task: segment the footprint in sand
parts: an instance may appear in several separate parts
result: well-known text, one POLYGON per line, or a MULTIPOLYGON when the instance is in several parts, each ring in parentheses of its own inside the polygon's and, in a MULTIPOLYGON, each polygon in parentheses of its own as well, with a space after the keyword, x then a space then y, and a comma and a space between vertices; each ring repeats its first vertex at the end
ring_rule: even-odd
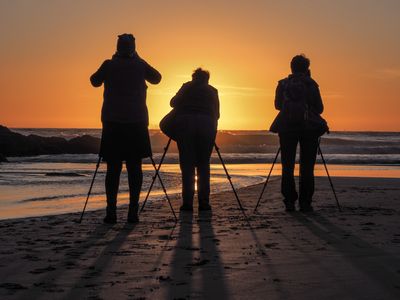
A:
POLYGON ((31 261, 40 261, 40 259, 36 256, 28 254, 22 257, 22 259, 25 259, 31 261))
POLYGON ((32 284, 36 287, 41 288, 45 291, 49 293, 60 293, 64 292, 64 289, 61 288, 57 285, 53 283, 47 282, 41 282, 37 283, 32 284))
POLYGON ((27 287, 20 285, 22 284, 14 283, 1 283, 0 286, 0 288, 5 289, 9 291, 15 291, 28 289, 27 287))
POLYGON ((56 268, 50 265, 51 266, 49 266, 45 268, 39 268, 31 271, 28 273, 35 274, 39 274, 52 271, 56 270, 56 268))

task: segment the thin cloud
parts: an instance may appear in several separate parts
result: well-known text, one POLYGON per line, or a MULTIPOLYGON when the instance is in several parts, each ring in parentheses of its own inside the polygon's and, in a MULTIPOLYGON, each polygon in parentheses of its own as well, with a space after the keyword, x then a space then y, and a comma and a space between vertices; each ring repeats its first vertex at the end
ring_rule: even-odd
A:
POLYGON ((339 99, 344 98, 344 95, 339 93, 331 92, 325 92, 322 94, 322 98, 331 99, 339 99))
POLYGON ((177 90, 178 89, 166 88, 155 88, 148 90, 148 92, 149 95, 158 96, 174 96, 176 94, 177 90))
POLYGON ((249 91, 265 91, 264 89, 253 87, 246 87, 238 86, 220 85, 216 85, 217 88, 222 89, 232 90, 249 91))
POLYGON ((269 90, 255 87, 238 86, 220 85, 219 85, 214 86, 218 89, 220 94, 226 96, 270 96, 274 94, 269 90))
POLYGON ((380 69, 376 71, 373 75, 374 78, 383 79, 396 79, 400 78, 400 68, 383 68, 385 69, 380 69))
POLYGON ((191 79, 191 76, 186 74, 178 74, 174 76, 177 78, 181 78, 182 79, 183 78, 189 80, 191 79))
MULTIPOLYGON (((220 96, 246 96, 244 97, 253 96, 272 96, 275 94, 269 90, 255 87, 238 86, 220 85, 215 85, 219 92, 220 96)), ((167 95, 172 96, 176 94, 177 90, 170 88, 156 88, 152 89, 147 92, 151 95, 165 96, 167 95)))

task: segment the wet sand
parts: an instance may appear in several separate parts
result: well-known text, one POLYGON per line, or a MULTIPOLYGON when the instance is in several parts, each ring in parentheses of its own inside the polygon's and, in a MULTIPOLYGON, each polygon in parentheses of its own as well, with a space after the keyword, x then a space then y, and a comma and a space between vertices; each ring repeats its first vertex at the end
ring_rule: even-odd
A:
POLYGON ((125 224, 126 206, 118 210, 119 223, 112 226, 102 224, 103 211, 88 212, 81 224, 75 223, 80 214, 67 214, 54 216, 0 221, 0 299, 400 299, 400 179, 368 178, 333 178, 343 212, 338 211, 327 178, 317 178, 314 208, 316 212, 308 214, 284 212, 279 191, 279 177, 273 177, 257 213, 253 213, 262 185, 251 186, 239 190, 239 196, 247 210, 248 222, 240 211, 232 192, 224 192, 212 196, 213 213, 178 213, 179 199, 172 200, 179 219, 176 224, 166 201, 151 203, 141 216, 141 222, 136 225, 125 224))

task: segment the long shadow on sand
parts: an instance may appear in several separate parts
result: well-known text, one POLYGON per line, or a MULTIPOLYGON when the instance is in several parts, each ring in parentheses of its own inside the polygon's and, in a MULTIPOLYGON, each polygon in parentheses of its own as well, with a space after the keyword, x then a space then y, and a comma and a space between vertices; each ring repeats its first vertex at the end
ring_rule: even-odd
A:
POLYGON ((112 239, 107 241, 107 245, 103 249, 98 255, 96 260, 92 262, 90 266, 87 270, 72 286, 69 292, 65 295, 64 299, 80 299, 84 293, 86 287, 92 287, 91 297, 95 298, 101 293, 102 287, 101 279, 104 273, 113 258, 113 255, 117 253, 136 226, 136 224, 128 224, 128 223, 124 225, 124 227, 120 228, 118 233, 112 239), (86 286, 78 286, 84 280, 86 286))
POLYGON ((194 245, 193 238, 194 229, 193 228, 193 214, 185 212, 180 214, 180 226, 177 241, 170 266, 172 271, 170 272, 171 280, 168 286, 167 299, 188 299, 192 298, 211 299, 229 299, 229 294, 225 278, 224 269, 220 257, 220 252, 217 246, 219 242, 214 233, 211 213, 202 213, 198 219, 200 244, 198 248, 194 245))
POLYGON ((228 288, 226 283, 224 269, 220 257, 220 252, 217 246, 219 241, 216 237, 214 231, 212 224, 212 213, 205 212, 200 214, 198 219, 200 238, 200 259, 197 264, 204 267, 201 268, 201 281, 202 279, 201 292, 202 298, 207 299, 229 299, 228 288))
POLYGON ((295 218, 316 236, 322 240, 326 241, 329 245, 333 247, 356 268, 376 283, 387 293, 396 297, 400 297, 400 278, 399 274, 400 266, 400 261, 399 257, 387 252, 372 245, 360 238, 331 223, 328 219, 321 215, 314 213, 309 215, 293 214, 295 218), (342 237, 350 237, 345 239, 342 237))
MULTIPOLYGON (((56 283, 57 279, 63 278, 69 272, 76 272, 76 270, 81 268, 80 263, 85 260, 84 256, 95 247, 98 246, 99 238, 103 238, 113 228, 110 226, 105 226, 104 224, 100 224, 90 231, 83 241, 70 250, 65 253, 65 259, 60 261, 53 266, 54 270, 50 272, 45 272, 43 276, 37 277, 37 274, 34 280, 35 284, 35 288, 31 288, 19 296, 18 299, 35 299, 43 295, 43 289, 51 290, 55 290, 59 288, 56 283)), ((85 233, 88 231, 87 226, 91 225, 78 225, 74 224, 73 226, 79 226, 77 230, 85 233)), ((51 259, 51 253, 49 257, 51 259)))
POLYGON ((193 226, 193 213, 187 212, 179 214, 179 228, 178 237, 171 263, 170 264, 171 269, 170 276, 172 280, 168 286, 167 299, 179 299, 190 298, 192 286, 192 277, 193 275, 189 266, 192 262, 194 249, 192 236, 193 226))
MULTIPOLYGON (((263 268, 266 275, 274 280, 272 285, 274 290, 276 294, 273 296, 277 298, 275 299, 280 299, 284 300, 289 299, 289 294, 287 290, 283 287, 278 278, 278 271, 272 260, 272 259, 268 253, 269 251, 263 244, 257 234, 257 230, 262 230, 266 229, 271 226, 268 222, 269 221, 265 222, 265 219, 269 220, 270 216, 268 215, 264 215, 257 213, 257 215, 250 217, 250 219, 246 220, 246 226, 254 242, 257 249, 257 255, 261 257, 265 264, 264 264, 263 268), (257 228, 253 227, 251 220, 258 220, 257 228), (260 218, 263 218, 262 223, 265 224, 260 224, 260 218)), ((263 242, 267 241, 272 244, 275 241, 267 239, 263 242)), ((272 283, 264 283, 267 285, 272 283)))

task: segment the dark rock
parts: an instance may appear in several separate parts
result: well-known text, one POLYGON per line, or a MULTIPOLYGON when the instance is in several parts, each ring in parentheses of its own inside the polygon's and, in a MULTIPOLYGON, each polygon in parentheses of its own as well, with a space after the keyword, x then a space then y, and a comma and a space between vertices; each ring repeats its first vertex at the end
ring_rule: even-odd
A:
POLYGON ((25 136, 21 134, 13 132, 6 127, 0 125, 0 152, 1 154, 0 158, 8 156, 29 156, 51 154, 98 154, 100 143, 100 139, 86 135, 69 140, 58 137, 43 137, 36 135, 25 136))
POLYGON ((0 288, 3 288, 9 290, 17 290, 28 289, 27 287, 20 285, 22 284, 14 283, 1 283, 0 286, 0 288))
POLYGON ((11 133, 11 132, 7 127, 0 125, 0 136, 2 134, 11 133))
POLYGON ((0 152, 0 162, 8 162, 7 158, 2 154, 0 152))
POLYGON ((93 137, 89 135, 82 135, 84 136, 77 137, 70 140, 69 139, 68 146, 69 152, 72 153, 82 154, 87 153, 98 153, 100 146, 100 139, 98 138, 93 137))
MULTIPOLYGON (((36 135, 31 135, 27 136, 11 131, 6 127, 0 125, 0 152, 4 157, 17 156, 29 156, 51 154, 98 154, 100 146, 100 139, 87 135, 85 135, 68 140, 60 137, 44 137, 36 135)), ((243 134, 224 131, 219 131, 217 135, 216 143, 223 147, 220 151, 234 153, 275 153, 279 144, 277 135, 252 134, 250 133, 243 134)), ((152 131, 151 140, 153 153, 160 153, 164 152, 164 148, 168 141, 168 137, 158 131, 152 131)), ((172 142, 167 152, 172 153, 177 153, 177 144, 172 142)), ((219 163, 218 159, 213 159, 213 163, 219 163)), ((237 157, 234 162, 241 162, 237 157)))

